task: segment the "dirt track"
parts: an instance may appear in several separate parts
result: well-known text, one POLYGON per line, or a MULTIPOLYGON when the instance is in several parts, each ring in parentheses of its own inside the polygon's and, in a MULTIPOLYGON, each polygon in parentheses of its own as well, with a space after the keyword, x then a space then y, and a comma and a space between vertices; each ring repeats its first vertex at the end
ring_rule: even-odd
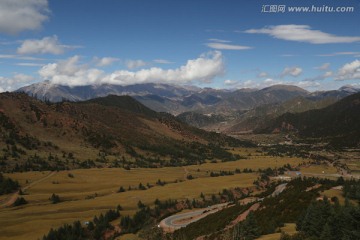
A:
MULTIPOLYGON (((13 205, 16 200, 19 196, 19 190, 11 195, 0 204, 0 208, 11 207, 9 206, 13 205)), ((57 173, 55 172, 51 172, 46 176, 45 176, 42 178, 37 180, 22 188, 21 187, 22 192, 23 192, 37 184, 51 177, 57 173)))

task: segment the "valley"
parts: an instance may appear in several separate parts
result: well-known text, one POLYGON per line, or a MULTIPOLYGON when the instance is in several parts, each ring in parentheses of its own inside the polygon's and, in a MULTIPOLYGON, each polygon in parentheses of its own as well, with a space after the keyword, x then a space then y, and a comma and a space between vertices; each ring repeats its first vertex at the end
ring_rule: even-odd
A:
MULTIPOLYGON (((76 220, 83 222, 90 221, 94 216, 113 208, 120 204, 122 208, 121 215, 132 215, 136 212, 139 201, 152 207, 156 198, 163 202, 171 198, 179 201, 192 200, 201 200, 201 193, 207 198, 216 195, 224 189, 245 188, 257 192, 254 181, 258 179, 258 169, 281 167, 288 164, 295 166, 301 165, 304 161, 300 158, 282 157, 269 157, 257 155, 253 152, 252 156, 247 159, 230 162, 209 163, 186 166, 186 173, 182 167, 176 167, 155 169, 141 168, 128 170, 113 168, 83 169, 54 172, 30 172, 5 174, 5 176, 18 181, 22 187, 22 192, 20 196, 25 198, 28 203, 18 207, 2 206, 0 210, 2 230, 0 239, 35 239, 47 233, 50 228, 56 228, 65 223, 71 223, 76 220), (211 172, 233 172, 233 175, 227 175, 216 177, 211 177, 211 172), (60 203, 54 204, 49 199, 54 192, 60 197, 60 203), (252 169, 253 172, 245 173, 243 169, 252 169), (144 190, 139 189, 139 183, 145 186, 144 190), (120 187, 124 187, 124 192, 119 192, 120 187), (188 174, 192 176, 191 180, 187 179, 188 174), (241 173, 236 173, 236 169, 240 169, 241 173)), ((336 168, 329 166, 312 167, 303 168, 309 175, 324 170, 328 172, 336 172, 336 168)), ((0 199, 8 198, 7 194, 0 199)))
POLYGON ((65 101, 58 102, 42 101, 21 93, 2 93, 0 97, 0 164, 2 179, 10 186, 4 195, 0 195, 0 239, 73 239, 65 236, 73 235, 75 239, 204 239, 227 239, 244 234, 256 225, 252 239, 278 239, 283 236, 302 234, 297 222, 302 213, 317 199, 331 198, 331 204, 339 204, 346 209, 350 201, 352 207, 358 206, 356 191, 360 182, 358 138, 359 130, 357 126, 360 94, 356 93, 341 99, 309 104, 302 108, 285 107, 304 100, 296 96, 281 103, 258 106, 245 111, 232 120, 235 125, 217 132, 209 130, 208 119, 212 125, 227 118, 204 119, 197 113, 184 117, 154 111, 131 97, 111 95, 77 102, 65 101), (334 120, 337 125, 345 125, 338 132, 334 131, 334 120), (247 122, 252 124, 251 129, 243 130, 247 122), (301 199, 294 204, 291 199, 301 199), (285 208, 289 215, 281 213, 285 208), (178 219, 174 213, 184 217, 178 219), (309 134, 309 129, 316 129, 309 134))

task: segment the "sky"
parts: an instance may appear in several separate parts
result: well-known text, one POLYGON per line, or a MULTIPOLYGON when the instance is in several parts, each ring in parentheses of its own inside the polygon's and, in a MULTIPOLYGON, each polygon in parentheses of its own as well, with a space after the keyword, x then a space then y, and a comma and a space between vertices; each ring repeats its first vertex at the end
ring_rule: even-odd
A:
POLYGON ((127 85, 150 82, 205 87, 234 89, 239 88, 261 88, 277 84, 293 84, 311 91, 335 89, 345 85, 360 87, 360 0, 213 0, 33 0, 0 0, 0 92, 16 90, 20 87, 47 80, 52 83, 73 86, 96 84, 112 84, 127 85))

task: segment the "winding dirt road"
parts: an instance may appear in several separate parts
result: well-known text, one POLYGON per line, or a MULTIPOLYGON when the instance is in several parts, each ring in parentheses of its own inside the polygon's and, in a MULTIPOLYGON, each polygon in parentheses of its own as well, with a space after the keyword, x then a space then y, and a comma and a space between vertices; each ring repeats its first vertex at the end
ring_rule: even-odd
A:
MULTIPOLYGON (((0 208, 11 207, 9 206, 13 205, 16 200, 19 196, 19 190, 11 195, 1 203, 0 204, 0 208)), ((39 179, 22 188, 21 189, 22 192, 24 192, 28 189, 41 182, 51 177, 57 173, 54 171, 52 172, 51 172, 47 175, 42 178, 39 179)))

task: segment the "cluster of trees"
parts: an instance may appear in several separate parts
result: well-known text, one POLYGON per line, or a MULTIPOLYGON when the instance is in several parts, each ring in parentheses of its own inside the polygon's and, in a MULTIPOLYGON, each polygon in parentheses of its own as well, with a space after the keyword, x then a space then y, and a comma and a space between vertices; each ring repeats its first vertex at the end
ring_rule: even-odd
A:
POLYGON ((360 202, 360 180, 351 180, 347 181, 344 181, 343 188, 344 196, 348 198, 356 200, 360 202))
MULTIPOLYGON (((236 205, 208 216, 179 230, 174 233, 174 239, 194 239, 199 236, 208 235, 208 239, 254 239, 261 235, 274 233, 287 222, 296 222, 310 204, 310 203, 316 199, 318 192, 322 189, 327 189, 340 183, 338 182, 324 179, 306 178, 297 178, 290 182, 282 193, 274 197, 265 198, 261 203, 261 208, 249 215, 247 219, 237 225, 230 231, 223 231, 226 226, 238 216, 252 205, 252 202, 246 206, 236 205), (322 184, 321 188, 306 191, 307 188, 313 186, 318 183, 322 184)), ((220 195, 225 196, 228 200, 233 198, 236 203, 239 198, 234 195, 234 191, 224 190, 220 195)), ((275 189, 276 185, 271 183, 265 193, 258 197, 264 197, 272 193, 275 189)), ((272 173, 270 171, 264 170, 264 172, 272 173)))
POLYGON ((268 152, 266 153, 271 156, 275 156, 284 157, 284 156, 295 157, 305 158, 309 157, 309 147, 303 146, 300 147, 300 146, 284 145, 278 144, 276 145, 271 146, 267 147, 264 147, 263 150, 264 152, 268 152))
POLYGON ((135 233, 139 230, 147 223, 151 221, 151 208, 143 204, 138 204, 138 207, 141 209, 135 213, 133 217, 127 216, 125 216, 121 217, 120 224, 121 230, 122 228, 122 233, 135 233))
POLYGON ((210 177, 214 177, 225 176, 234 175, 234 172, 232 171, 221 171, 217 173, 218 172, 215 172, 211 171, 210 173, 210 177))
POLYGON ((51 229, 48 234, 43 237, 43 240, 64 240, 62 239, 71 240, 99 240, 104 239, 104 235, 105 231, 109 229, 114 229, 110 222, 120 217, 120 211, 119 213, 120 206, 118 206, 117 210, 110 210, 104 214, 106 215, 100 214, 99 218, 96 215, 92 221, 86 222, 85 227, 78 221, 74 222, 72 225, 66 224, 59 228, 55 230, 51 229))
POLYGON ((347 200, 344 206, 341 206, 335 197, 333 205, 326 197, 322 201, 316 201, 312 202, 305 212, 300 217, 297 222, 297 229, 299 233, 293 236, 283 235, 281 239, 284 240, 296 240, 309 239, 330 240, 347 239, 351 240, 360 239, 360 230, 359 232, 360 224, 360 207, 351 205, 347 200))
POLYGON ((260 230, 258 226, 258 223, 254 216, 253 212, 250 212, 244 221, 243 221, 239 223, 233 228, 232 233, 232 239, 238 239, 251 240, 256 239, 261 236, 260 235, 260 230))
POLYGON ((20 187, 18 182, 11 179, 12 178, 4 177, 1 172, 0 175, 0 195, 11 193, 19 189, 19 187, 20 187))
MULTIPOLYGON (((236 204, 236 205, 226 208, 223 210, 209 215, 195 222, 190 224, 184 228, 179 229, 174 232, 171 239, 179 240, 186 239, 195 239, 200 236, 206 235, 212 235, 214 232, 223 230, 226 226, 240 214, 248 209, 251 205, 242 205, 236 204)), ((218 239, 214 237, 209 236, 208 239, 218 239)), ((236 239, 238 238, 233 238, 236 239)))
POLYGON ((39 156, 36 153, 33 155, 28 156, 24 163, 16 163, 14 168, 13 169, 14 172, 31 171, 54 171, 67 170, 68 168, 66 162, 62 161, 58 158, 56 157, 48 156, 48 158, 39 156))

